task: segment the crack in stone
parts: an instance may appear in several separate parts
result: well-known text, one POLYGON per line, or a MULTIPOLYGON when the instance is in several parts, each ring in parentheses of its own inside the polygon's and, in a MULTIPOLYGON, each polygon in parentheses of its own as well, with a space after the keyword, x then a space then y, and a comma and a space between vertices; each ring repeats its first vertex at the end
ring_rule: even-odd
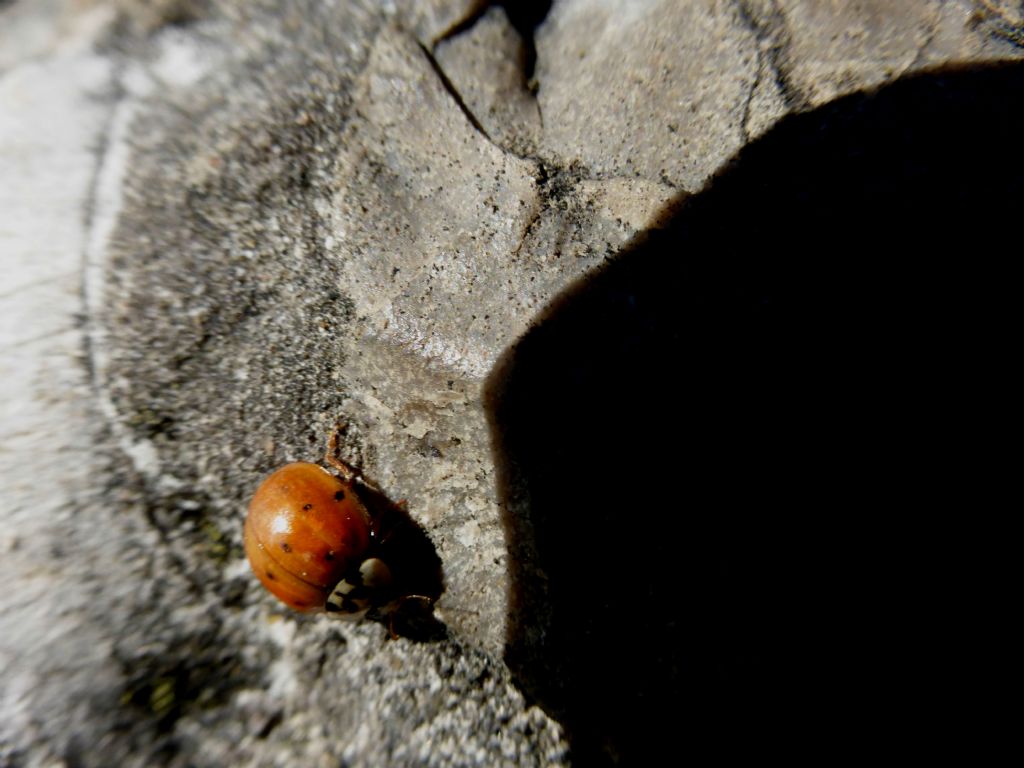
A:
POLYGON ((492 144, 498 146, 493 140, 465 102, 458 90, 449 78, 432 53, 423 43, 417 40, 418 45, 445 89, 453 99, 466 118, 474 128, 492 144))
POLYGON ((912 72, 920 66, 923 61, 924 54, 933 42, 939 31, 941 24, 941 11, 938 7, 933 6, 935 14, 934 19, 924 40, 918 49, 913 60, 902 71, 900 75, 908 72, 912 72))
POLYGON ((97 134, 97 144, 92 150, 94 161, 86 197, 82 205, 83 240, 80 257, 78 294, 82 316, 84 320, 81 332, 82 362, 95 398, 103 397, 95 356, 94 327, 96 319, 91 316, 91 309, 96 297, 91 296, 89 283, 91 246, 95 235, 98 202, 103 176, 111 147, 111 136, 118 112, 127 94, 122 82, 124 65, 114 59, 110 82, 110 104, 102 126, 97 134))
POLYGON ((1019 48, 1024 48, 1024 18, 1018 19, 1013 19, 1003 10, 990 0, 975 0, 976 13, 980 16, 983 21, 988 21, 988 34, 992 37, 1005 41, 1019 48))
POLYGON ((744 145, 748 144, 751 139, 749 127, 753 99, 760 85, 762 77, 762 70, 764 66, 763 55, 759 47, 757 52, 756 69, 755 77, 748 91, 743 108, 743 112, 740 125, 740 130, 744 145))
POLYGON ((432 48, 443 42, 458 36, 472 28, 485 14, 491 7, 491 2, 479 2, 462 20, 458 21, 435 38, 432 42, 431 46, 432 48))
POLYGON ((522 70, 523 80, 537 110, 541 134, 544 129, 544 120, 543 111, 537 96, 539 85, 536 75, 537 54, 536 39, 536 30, 544 21, 550 12, 553 0, 538 0, 532 3, 508 4, 504 5, 507 18, 522 39, 525 49, 522 70))
POLYGON ((429 46, 417 38, 417 43, 425 55, 447 91, 454 99, 472 125, 490 142, 504 152, 523 160, 537 160, 536 156, 522 155, 498 144, 487 132, 468 106, 433 54, 438 44, 452 39, 470 30, 494 7, 503 8, 508 22, 519 35, 526 49, 522 70, 523 80, 537 110, 541 133, 544 128, 543 112, 536 97, 537 85, 534 75, 537 56, 534 31, 547 16, 551 5, 550 0, 542 0, 521 6, 513 3, 491 1, 480 4, 462 19, 434 39, 429 46))
MULTIPOLYGON (((555 166, 543 161, 537 160, 537 172, 534 177, 537 185, 538 201, 528 220, 522 229, 523 234, 519 242, 509 256, 513 259, 518 257, 529 238, 543 220, 546 212, 551 211, 558 201, 571 194, 571 189, 585 182, 636 181, 636 176, 609 176, 593 175, 591 170, 575 163, 568 166, 555 166)), ((659 182, 674 192, 677 202, 671 203, 642 229, 656 229, 664 226, 665 220, 676 213, 680 196, 684 199, 690 196, 689 192, 670 183, 659 182)))
POLYGON ((517 245, 510 255, 511 260, 517 259, 521 253, 532 232, 540 220, 546 205, 547 198, 541 193, 536 205, 529 220, 524 226, 522 230, 522 234, 517 245))
POLYGON ((810 106, 808 99, 792 81, 784 63, 786 55, 791 44, 786 31, 784 15, 774 0, 768 0, 771 7, 770 11, 763 15, 751 5, 750 0, 736 0, 740 16, 755 36, 759 45, 759 54, 764 51, 785 105, 789 111, 799 111, 810 106))

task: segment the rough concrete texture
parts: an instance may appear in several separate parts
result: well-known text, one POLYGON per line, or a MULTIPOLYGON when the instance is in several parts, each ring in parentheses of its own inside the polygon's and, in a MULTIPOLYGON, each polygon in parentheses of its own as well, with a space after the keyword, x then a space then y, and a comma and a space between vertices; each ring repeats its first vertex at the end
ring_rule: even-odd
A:
POLYGON ((504 660, 508 644, 544 627, 515 612, 513 571, 543 583, 516 517, 529 500, 503 484, 486 381, 558 294, 668 217, 745 146, 787 114, 939 64, 1020 58, 1021 20, 1012 2, 867 3, 578 0, 504 7, 477 2, 291 2, 16 0, 0 4, 0 221, 3 430, 0 632, 0 765, 559 765, 572 759, 563 725, 521 694, 504 660), (431 643, 389 638, 385 627, 291 614, 260 589, 241 553, 241 525, 247 500, 263 475, 288 460, 318 460, 336 423, 347 422, 341 451, 423 528, 443 562, 446 589, 435 609, 448 635, 431 643))
POLYGON ((527 78, 532 52, 521 35, 510 24, 503 9, 491 8, 463 33, 445 39, 437 45, 435 59, 469 113, 477 122, 477 128, 504 150, 519 156, 535 155, 542 128, 540 110, 527 78))
POLYGON ((603 3, 571 2, 557 5, 538 37, 538 98, 545 122, 544 152, 581 165, 587 174, 597 177, 640 177, 683 190, 694 191, 742 145, 746 104, 757 73, 757 44, 736 3, 603 3), (552 72, 563 73, 565 77, 550 78, 552 72))
POLYGON ((807 0, 747 0, 741 4, 743 13, 761 40, 761 52, 772 62, 784 102, 791 107, 816 106, 852 90, 880 85, 914 71, 953 61, 978 61, 1005 56, 1006 46, 997 39, 1020 23, 1011 8, 988 2, 964 3, 938 1, 895 4, 881 0, 853 3, 807 0), (979 27, 988 34, 964 34, 965 30, 979 27), (901 23, 892 22, 898 15, 901 23))

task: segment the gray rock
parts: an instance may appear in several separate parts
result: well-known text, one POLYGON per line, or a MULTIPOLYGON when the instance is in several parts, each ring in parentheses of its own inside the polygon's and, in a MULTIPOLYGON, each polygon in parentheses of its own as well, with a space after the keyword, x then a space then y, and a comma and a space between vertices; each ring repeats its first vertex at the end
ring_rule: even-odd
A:
POLYGON ((673 214, 741 149, 789 113, 944 62, 1019 58, 1020 19, 999 3, 833 4, 802 2, 556 2, 533 38, 503 10, 474 2, 60 2, 0 4, 0 178, 0 239, 7 282, 0 296, 3 467, 2 572, 9 591, 0 600, 0 764, 271 765, 561 765, 569 759, 563 726, 522 696, 503 660, 507 640, 534 618, 514 615, 512 574, 544 580, 513 521, 529 501, 503 485, 486 386, 489 376, 560 293, 673 214), (445 591, 435 607, 449 634, 440 641, 390 640, 386 627, 291 614, 260 588, 241 554, 241 526, 247 501, 263 476, 287 460, 317 461, 338 421, 347 422, 341 451, 393 500, 404 500, 444 564, 445 591))
POLYGON ((477 127, 504 150, 519 156, 535 155, 542 128, 540 110, 527 78, 531 52, 520 34, 512 27, 504 9, 492 8, 463 33, 444 40, 437 45, 435 58, 445 77, 450 81, 457 98, 461 100, 471 120, 477 121, 477 127))
POLYGON ((738 4, 705 2, 689 3, 602 3, 580 1, 557 4, 538 37, 538 98, 544 118, 544 151, 563 162, 578 163, 594 178, 640 178, 688 191, 695 190, 743 144, 745 105, 757 75, 757 40, 742 18, 738 4))

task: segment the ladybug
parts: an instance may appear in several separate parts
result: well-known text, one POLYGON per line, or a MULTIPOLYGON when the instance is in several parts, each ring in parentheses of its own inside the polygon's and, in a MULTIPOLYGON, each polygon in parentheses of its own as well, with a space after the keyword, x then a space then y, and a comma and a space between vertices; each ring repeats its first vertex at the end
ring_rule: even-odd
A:
POLYGON ((244 546, 251 568, 267 590, 288 606, 302 612, 325 611, 343 618, 360 619, 372 609, 383 607, 393 598, 391 569, 375 552, 379 544, 377 524, 354 489, 358 474, 335 456, 337 432, 330 439, 326 461, 338 472, 337 476, 317 464, 302 462, 291 463, 272 473, 259 487, 250 504, 244 527, 244 546))

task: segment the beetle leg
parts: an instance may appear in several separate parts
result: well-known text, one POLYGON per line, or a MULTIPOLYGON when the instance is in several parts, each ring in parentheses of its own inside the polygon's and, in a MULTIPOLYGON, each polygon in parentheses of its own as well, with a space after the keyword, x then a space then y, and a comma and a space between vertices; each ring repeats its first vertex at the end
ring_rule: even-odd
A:
POLYGON ((339 422, 332 431, 328 440, 327 450, 325 456, 325 462, 337 471, 344 481, 351 484, 355 478, 359 477, 359 473, 352 467, 338 457, 338 443, 339 435, 346 429, 347 425, 343 422, 339 422))
POLYGON ((366 479, 361 470, 355 468, 339 458, 339 435, 346 430, 347 426, 346 422, 338 422, 328 440, 328 445, 325 457, 325 462, 337 471, 342 480, 349 484, 358 483, 376 493, 384 495, 380 488, 366 479))
POLYGON ((411 594, 402 596, 386 606, 385 612, 388 618, 388 630, 392 640, 397 640, 401 635, 395 628, 396 618, 405 618, 406 622, 411 619, 415 622, 415 618, 410 616, 402 617, 403 607, 411 601, 417 601, 425 615, 429 615, 429 620, 425 624, 421 616, 418 628, 415 623, 407 628, 414 630, 410 633, 406 632, 406 636, 421 639, 427 639, 431 636, 436 636, 438 628, 442 626, 433 615, 434 600, 424 595, 411 594))

